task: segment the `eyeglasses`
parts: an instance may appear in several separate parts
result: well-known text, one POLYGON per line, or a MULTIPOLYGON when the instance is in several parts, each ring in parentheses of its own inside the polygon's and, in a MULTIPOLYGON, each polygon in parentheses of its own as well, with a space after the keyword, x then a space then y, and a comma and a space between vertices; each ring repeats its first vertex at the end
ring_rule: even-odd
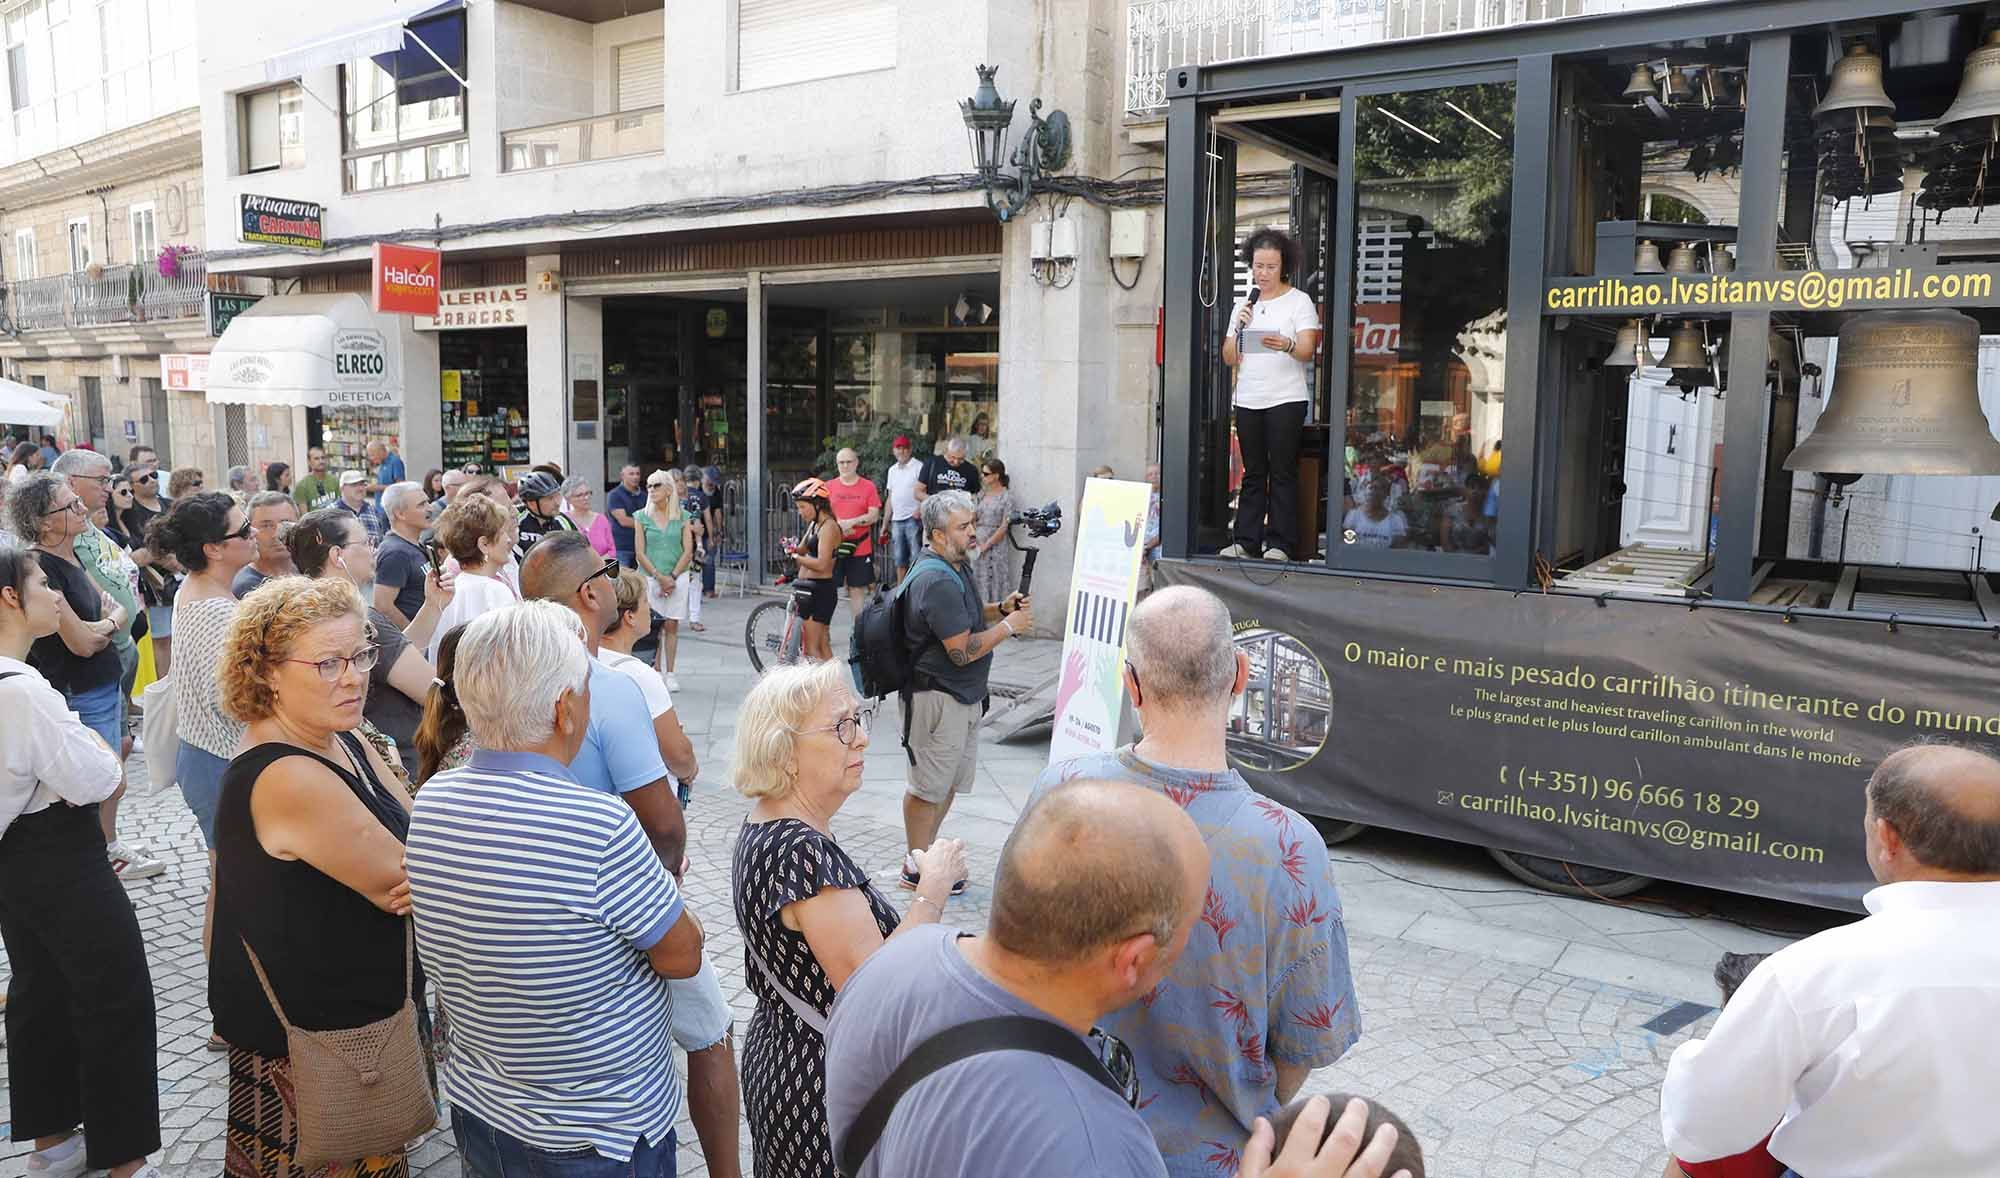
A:
POLYGON ((133 482, 138 483, 150 483, 156 481, 157 476, 156 472, 148 472, 143 474, 133 475, 133 482))
POLYGON ((249 539, 254 535, 256 530, 253 523, 246 521, 240 528, 232 532, 228 532, 221 536, 217 542, 224 542, 234 539, 249 539))
POLYGON ((1089 1034, 1101 1062, 1112 1079, 1117 1083, 1126 1102, 1136 1108, 1141 1095, 1134 1054, 1128 1045, 1117 1037, 1093 1027, 1089 1034))
POLYGON ((874 712, 871 708, 859 710, 843 717, 834 724, 802 730, 801 734, 823 732, 832 732, 841 745, 852 748, 859 738, 865 738, 872 726, 874 712))
POLYGON ((285 662, 314 666, 323 682, 336 683, 350 663, 358 673, 366 674, 376 666, 380 655, 380 646, 371 645, 350 656, 334 656, 320 660, 284 659, 285 662))
POLYGON ((611 579, 617 576, 621 568, 620 562, 615 558, 607 558, 602 567, 587 576, 580 581, 577 588, 580 593, 592 581, 601 577, 611 579))
POLYGON ((88 510, 80 499, 73 499, 62 506, 53 508, 43 513, 43 518, 68 513, 86 514, 88 510))
POLYGON ((118 495, 128 495, 132 494, 132 489, 129 485, 127 486, 113 488, 112 493, 118 495))
POLYGON ((88 475, 72 474, 67 477, 73 480, 91 481, 101 484, 108 484, 113 476, 109 474, 101 475, 88 475))

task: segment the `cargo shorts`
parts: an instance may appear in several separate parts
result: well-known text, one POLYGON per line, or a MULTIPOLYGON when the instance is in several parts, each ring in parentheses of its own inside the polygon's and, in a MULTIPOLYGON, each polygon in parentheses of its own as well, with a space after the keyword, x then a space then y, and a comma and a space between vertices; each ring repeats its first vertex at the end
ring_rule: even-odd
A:
POLYGON ((984 710, 980 703, 963 703, 947 692, 931 690, 913 693, 908 743, 912 762, 907 772, 908 792, 931 804, 942 804, 950 793, 970 793, 976 769, 979 726, 984 710))

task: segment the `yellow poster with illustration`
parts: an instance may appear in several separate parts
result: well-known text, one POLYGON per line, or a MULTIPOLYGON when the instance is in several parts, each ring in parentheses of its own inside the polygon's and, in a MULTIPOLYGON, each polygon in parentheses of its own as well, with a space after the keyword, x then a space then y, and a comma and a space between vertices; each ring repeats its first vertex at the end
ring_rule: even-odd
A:
POLYGON ((1117 746, 1127 625, 1138 591, 1151 489, 1145 482, 1088 479, 1082 500, 1071 583, 1068 590, 1065 631, 1051 748, 1051 764, 1087 754, 1109 752, 1117 746))

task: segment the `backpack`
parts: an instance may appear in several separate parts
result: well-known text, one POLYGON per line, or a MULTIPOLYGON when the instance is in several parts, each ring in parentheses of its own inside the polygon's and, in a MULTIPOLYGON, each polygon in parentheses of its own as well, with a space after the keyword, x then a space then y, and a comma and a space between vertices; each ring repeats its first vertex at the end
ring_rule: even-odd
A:
POLYGON ((943 569, 964 587, 966 581, 956 568, 933 553, 924 553, 895 589, 878 589, 863 608, 851 633, 849 657, 851 676, 861 698, 881 699, 895 694, 903 704, 903 748, 914 766, 914 755, 909 749, 911 715, 910 696, 924 687, 916 670, 916 661, 923 644, 911 644, 907 638, 907 607, 903 595, 915 584, 920 575, 934 569, 943 569))

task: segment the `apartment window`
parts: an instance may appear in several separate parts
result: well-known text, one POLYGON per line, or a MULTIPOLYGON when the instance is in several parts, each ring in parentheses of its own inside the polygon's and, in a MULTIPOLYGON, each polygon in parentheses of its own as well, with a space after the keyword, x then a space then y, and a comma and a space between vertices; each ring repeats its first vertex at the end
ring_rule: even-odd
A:
POLYGON ((653 38, 616 47, 616 84, 615 109, 621 112, 637 110, 663 105, 663 38, 653 38))
POLYGON ((16 230, 15 237, 15 280, 26 280, 38 277, 38 261, 34 231, 30 228, 16 230))
POLYGON ((91 235, 91 223, 88 217, 71 219, 67 225, 67 239, 70 268, 71 273, 83 272, 94 260, 91 235))
POLYGON ((454 9, 407 23, 402 49, 352 61, 341 70, 346 190, 358 191, 420 183, 464 175, 469 171, 469 149, 466 134, 466 91, 458 79, 466 73, 464 9, 454 9))
POLYGON ((249 174, 302 166, 304 162, 303 133, 303 91, 295 82, 242 95, 238 99, 241 172, 249 174))
POLYGON ((23 44, 8 45, 6 52, 11 103, 11 109, 19 112, 31 105, 27 58, 27 46, 23 44))
POLYGON ((135 264, 147 264, 154 260, 159 251, 159 244, 155 220, 155 206, 151 201, 131 206, 129 214, 132 248, 132 259, 135 264))
POLYGON ((897 62, 897 5, 895 0, 735 0, 731 90, 748 90, 894 67, 897 62))

